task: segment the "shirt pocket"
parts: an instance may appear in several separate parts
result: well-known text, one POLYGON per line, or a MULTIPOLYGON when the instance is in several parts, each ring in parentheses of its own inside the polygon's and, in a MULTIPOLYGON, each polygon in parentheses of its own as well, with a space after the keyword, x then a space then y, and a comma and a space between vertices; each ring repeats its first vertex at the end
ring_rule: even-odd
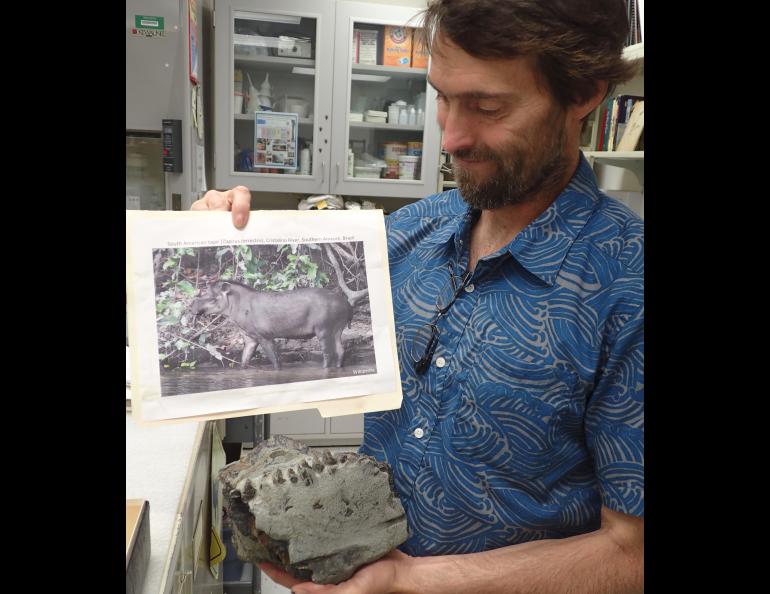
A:
POLYGON ((575 449, 580 447, 583 440, 582 418, 584 406, 581 397, 575 393, 577 378, 575 374, 553 368, 546 377, 541 376, 536 389, 528 389, 510 384, 488 382, 460 391, 456 409, 447 419, 445 447, 455 457, 484 475, 490 488, 509 488, 540 481, 547 481, 555 467, 562 465, 565 458, 573 458, 575 449))

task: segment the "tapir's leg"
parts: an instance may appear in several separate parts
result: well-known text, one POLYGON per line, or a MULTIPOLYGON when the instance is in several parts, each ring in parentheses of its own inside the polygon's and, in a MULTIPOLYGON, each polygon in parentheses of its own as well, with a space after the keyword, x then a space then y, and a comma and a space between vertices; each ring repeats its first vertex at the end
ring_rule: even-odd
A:
POLYGON ((257 346, 258 342, 254 339, 248 336, 244 335, 244 349, 242 353, 242 359, 241 364, 242 368, 246 368, 257 346))
POLYGON ((339 328, 339 331, 335 332, 334 339, 334 345, 336 357, 336 367, 340 368, 343 366, 344 346, 342 340, 342 334, 343 330, 339 328))
POLYGON ((281 368, 280 361, 276 353, 275 345, 273 339, 260 339, 259 343, 262 347, 265 353, 271 361, 275 370, 279 370, 281 368))
POLYGON ((334 352, 331 338, 327 331, 322 331, 317 334, 317 336, 321 345, 323 356, 323 367, 327 368, 331 366, 333 362, 334 352))

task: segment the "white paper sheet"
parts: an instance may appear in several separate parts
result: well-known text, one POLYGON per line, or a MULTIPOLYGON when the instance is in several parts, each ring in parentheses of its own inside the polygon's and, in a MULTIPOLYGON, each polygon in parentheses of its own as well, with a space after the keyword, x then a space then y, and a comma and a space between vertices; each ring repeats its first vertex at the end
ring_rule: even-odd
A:
MULTIPOLYGON (((226 212, 126 211, 128 317, 134 418, 140 423, 196 421, 311 408, 317 408, 323 417, 398 408, 402 397, 396 348, 383 214, 380 210, 355 211, 252 211, 247 227, 239 231, 233 226, 231 214, 226 212), (191 390, 180 394, 169 388, 168 378, 195 378, 199 370, 176 370, 167 372, 159 358, 158 294, 161 290, 158 258, 182 247, 190 248, 193 254, 180 261, 180 267, 187 266, 186 274, 193 275, 199 290, 206 284, 199 278, 201 270, 190 272, 201 255, 223 247, 248 246, 253 250, 263 250, 285 244, 301 245, 317 254, 329 248, 323 245, 356 245, 363 249, 371 328, 371 363, 356 366, 344 363, 341 368, 326 370, 318 360, 292 371, 283 366, 279 372, 264 366, 241 371, 239 364, 222 370, 223 386, 243 378, 275 377, 275 383, 226 389, 191 390)), ((177 307, 190 307, 190 294, 179 297, 177 307)), ((337 290, 338 279, 330 275, 329 289, 337 290)), ((235 361, 239 357, 230 352, 229 357, 235 361)))

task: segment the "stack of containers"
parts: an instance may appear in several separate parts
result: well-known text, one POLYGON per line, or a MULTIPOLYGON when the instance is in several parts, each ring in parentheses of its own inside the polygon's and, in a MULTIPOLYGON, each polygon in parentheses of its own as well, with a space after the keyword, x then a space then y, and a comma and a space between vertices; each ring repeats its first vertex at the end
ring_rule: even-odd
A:
POLYGON ((389 113, 381 111, 373 110, 367 110, 364 114, 364 121, 368 122, 381 123, 386 123, 388 114, 389 113))
POLYGON ((390 179, 398 179, 400 171, 399 162, 399 157, 406 155, 408 147, 406 143, 396 142, 388 142, 383 145, 384 158, 387 165, 387 167, 383 177, 390 179))
POLYGON ((406 155, 399 156, 399 179, 421 179, 420 165, 422 152, 422 142, 408 142, 406 155))

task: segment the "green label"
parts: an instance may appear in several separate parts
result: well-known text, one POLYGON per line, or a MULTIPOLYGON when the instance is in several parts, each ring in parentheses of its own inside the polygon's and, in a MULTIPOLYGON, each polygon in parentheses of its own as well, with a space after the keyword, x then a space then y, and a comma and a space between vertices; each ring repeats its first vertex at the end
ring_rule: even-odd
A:
POLYGON ((164 30, 164 17, 155 16, 135 15, 135 27, 138 29, 145 29, 164 30))

